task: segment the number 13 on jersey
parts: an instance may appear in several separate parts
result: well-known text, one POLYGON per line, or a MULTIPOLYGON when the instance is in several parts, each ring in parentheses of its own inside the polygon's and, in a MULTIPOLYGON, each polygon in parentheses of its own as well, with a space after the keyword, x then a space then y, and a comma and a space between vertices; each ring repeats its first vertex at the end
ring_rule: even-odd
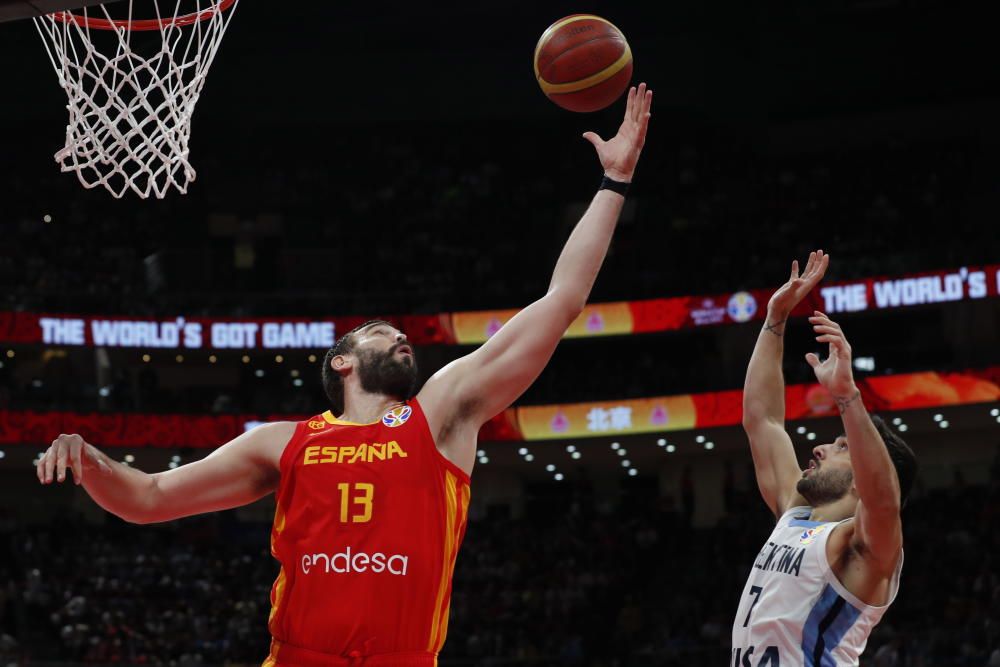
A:
POLYGON ((370 483, 338 483, 337 487, 340 498, 340 522, 345 523, 365 523, 372 520, 372 506, 374 494, 374 485, 370 483))

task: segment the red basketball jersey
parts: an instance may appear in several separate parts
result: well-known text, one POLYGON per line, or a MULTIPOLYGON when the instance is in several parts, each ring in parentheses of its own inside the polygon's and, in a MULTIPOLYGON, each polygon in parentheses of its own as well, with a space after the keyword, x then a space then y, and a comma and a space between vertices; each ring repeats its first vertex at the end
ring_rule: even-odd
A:
POLYGON ((468 475, 438 452, 420 404, 415 400, 387 412, 378 422, 358 424, 338 420, 329 412, 299 423, 280 460, 281 478, 271 539, 271 551, 282 567, 272 589, 269 627, 272 637, 271 652, 264 666, 352 664, 359 659, 368 664, 422 666, 435 665, 447 631, 453 569, 465 529, 470 490, 468 475))

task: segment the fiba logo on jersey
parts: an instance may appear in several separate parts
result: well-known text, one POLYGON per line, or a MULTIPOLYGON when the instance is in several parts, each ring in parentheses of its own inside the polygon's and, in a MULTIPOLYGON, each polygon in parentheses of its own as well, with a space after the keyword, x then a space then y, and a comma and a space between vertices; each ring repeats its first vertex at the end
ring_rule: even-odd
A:
POLYGON ((404 405, 394 408, 388 412, 382 417, 382 421, 385 426, 392 428, 401 426, 407 422, 412 413, 412 407, 404 405))
POLYGON ((800 544, 806 545, 810 544, 823 532, 829 527, 829 524, 824 524, 804 531, 800 537, 800 544))
POLYGON ((745 322, 750 320, 756 314, 757 308, 757 303, 753 295, 745 291, 741 291, 732 295, 727 304, 727 313, 731 319, 737 322, 745 322))

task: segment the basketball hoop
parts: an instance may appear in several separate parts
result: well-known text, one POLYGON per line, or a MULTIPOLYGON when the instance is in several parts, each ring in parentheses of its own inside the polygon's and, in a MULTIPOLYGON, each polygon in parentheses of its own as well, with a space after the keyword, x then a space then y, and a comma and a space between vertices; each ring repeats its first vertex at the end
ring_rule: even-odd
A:
POLYGON ((162 199, 172 185, 183 194, 197 175, 189 160, 189 141, 192 115, 206 76, 239 0, 194 1, 194 12, 180 14, 181 0, 174 0, 173 14, 161 12, 160 0, 152 0, 157 18, 133 20, 133 0, 129 0, 128 19, 112 19, 104 5, 98 5, 103 17, 91 15, 85 7, 80 15, 65 11, 34 18, 62 88, 67 92, 69 117, 64 148, 54 155, 63 172, 76 172, 81 183, 87 188, 103 186, 120 199, 129 189, 145 200, 152 194, 162 199), (132 45, 136 34, 150 33, 151 45, 132 45))

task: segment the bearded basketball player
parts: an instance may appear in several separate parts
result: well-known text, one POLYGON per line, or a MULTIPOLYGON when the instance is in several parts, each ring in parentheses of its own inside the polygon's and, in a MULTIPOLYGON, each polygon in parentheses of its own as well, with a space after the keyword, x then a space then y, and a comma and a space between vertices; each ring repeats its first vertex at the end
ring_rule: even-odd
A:
POLYGON ((767 317, 750 361, 745 382, 743 426, 749 438, 759 490, 778 522, 756 559, 741 598, 732 631, 731 667, 856 667, 871 632, 897 594, 903 557, 900 509, 913 482, 917 464, 913 452, 881 419, 869 415, 852 374, 851 348, 840 326, 818 310, 809 319, 819 343, 829 344, 829 356, 824 362, 811 352, 806 358, 820 384, 829 392, 838 407, 845 432, 833 442, 815 447, 805 471, 799 468, 791 440, 784 428, 785 396, 782 372, 783 339, 790 312, 824 275, 830 258, 821 251, 811 253, 802 276, 793 261, 790 278, 769 300, 767 317))
POLYGON ((452 573, 465 528, 479 427, 518 398, 540 374, 566 330, 582 311, 609 246, 647 131, 653 92, 641 84, 628 92, 624 120, 616 136, 606 142, 590 131, 583 136, 594 145, 605 174, 603 183, 562 249, 547 294, 518 313, 481 347, 441 369, 413 396, 418 366, 405 334, 382 320, 371 322, 345 334, 327 354, 321 371, 332 409, 303 422, 277 422, 259 426, 217 449, 205 459, 153 475, 122 465, 76 435, 59 435, 36 467, 41 483, 64 482, 67 469, 101 507, 128 521, 146 524, 241 506, 275 491, 277 504, 271 539, 271 551, 282 567, 272 590, 269 626, 273 641, 265 665, 331 666, 344 665, 427 667, 435 665, 447 633, 452 573))

